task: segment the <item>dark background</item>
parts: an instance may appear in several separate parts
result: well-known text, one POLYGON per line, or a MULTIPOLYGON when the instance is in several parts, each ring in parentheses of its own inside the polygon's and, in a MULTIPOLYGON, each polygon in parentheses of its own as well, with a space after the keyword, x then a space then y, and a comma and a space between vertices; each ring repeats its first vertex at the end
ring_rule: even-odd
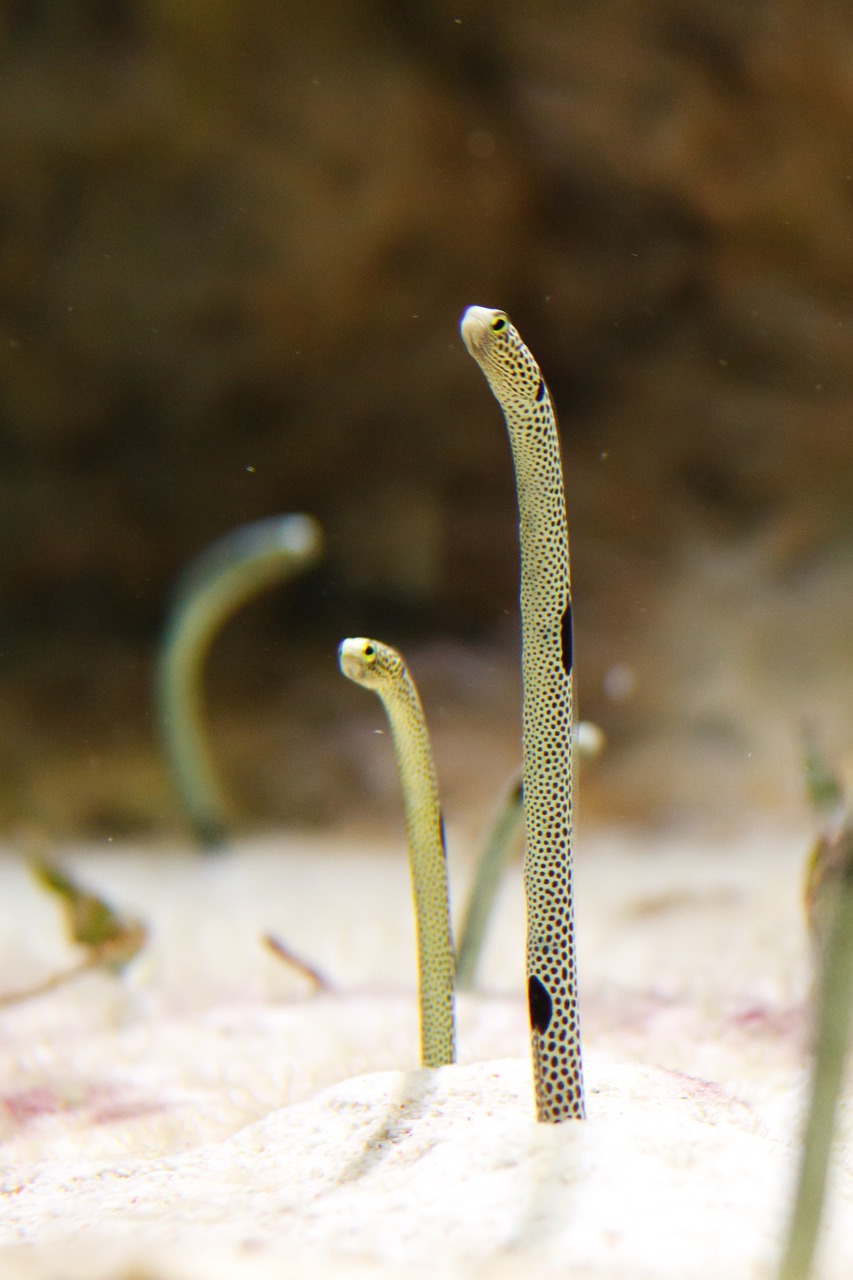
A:
POLYGON ((754 809, 788 819, 802 813, 798 735, 809 720, 839 766, 850 762, 853 689, 853 20, 849 8, 698 0, 623 0, 619 3, 283 3, 271 0, 39 3, 0 5, 0 522, 0 822, 107 837, 178 830, 179 820, 157 752, 150 710, 151 665, 171 583, 184 563, 227 528, 281 511, 311 511, 327 530, 328 557, 314 574, 249 606, 217 643, 208 674, 211 719, 238 826, 368 819, 399 803, 378 704, 337 676, 334 649, 343 634, 373 634, 406 648, 433 724, 442 780, 458 822, 485 805, 518 754, 515 507, 509 455, 497 406, 458 337, 458 317, 469 302, 506 307, 542 364, 560 413, 569 498, 581 712, 605 727, 609 750, 589 776, 583 813, 624 822, 728 821, 754 809))

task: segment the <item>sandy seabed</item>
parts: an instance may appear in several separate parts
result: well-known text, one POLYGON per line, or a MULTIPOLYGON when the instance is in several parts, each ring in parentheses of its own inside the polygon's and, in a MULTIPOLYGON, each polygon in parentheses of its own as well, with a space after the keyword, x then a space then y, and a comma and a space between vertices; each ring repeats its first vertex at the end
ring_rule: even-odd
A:
MULTIPOLYGON (((31 1003, 2 1009, 0 1274, 7 1280, 260 1280, 267 1277, 517 1277, 544 1274, 619 1280, 772 1277, 794 1176, 807 1071, 809 966, 798 895, 807 835, 758 831, 726 844, 599 833, 580 842, 576 882, 588 1122, 551 1127, 535 1125, 522 988, 523 916, 520 874, 509 875, 488 940, 479 990, 459 999, 459 1066, 419 1071, 413 928, 406 860, 397 846, 292 833, 246 844, 216 860, 108 845, 67 851, 64 860, 81 878, 151 926, 150 944, 121 980, 97 973, 31 1003), (318 995, 261 944, 269 930, 326 972, 335 990, 318 995)), ((72 961, 56 907, 11 853, 0 862, 3 909, 0 978, 8 991, 72 961)), ((833 1171, 821 1277, 853 1275, 853 1147, 846 1113, 833 1171)), ((464 888, 471 866, 453 865, 452 884, 464 888)))

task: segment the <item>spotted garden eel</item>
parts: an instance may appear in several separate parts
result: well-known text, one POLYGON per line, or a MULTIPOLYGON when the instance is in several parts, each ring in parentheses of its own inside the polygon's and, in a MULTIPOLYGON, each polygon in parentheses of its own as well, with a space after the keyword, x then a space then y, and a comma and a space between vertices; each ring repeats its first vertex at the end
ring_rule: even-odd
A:
POLYGON ((160 647, 155 687, 155 707, 164 751, 181 804, 200 843, 208 850, 223 846, 228 835, 225 811, 203 722, 202 705, 202 669, 209 647, 226 620, 259 591, 309 568, 319 559, 324 541, 319 524, 309 515, 295 514, 265 519, 230 531, 199 554, 180 577, 175 590, 160 647))
POLYGON ((405 824, 416 919, 420 1010, 421 1060, 424 1068, 446 1065, 455 1062, 454 955, 450 918, 446 854, 436 773, 427 729, 419 695, 401 655, 394 648, 375 640, 358 637, 343 640, 339 647, 339 662, 342 673, 360 686, 373 690, 383 703, 391 728, 404 802, 405 824))
POLYGON ((520 517, 523 719, 522 734, 523 788, 526 830, 524 875, 527 904, 527 975, 537 1119, 554 1122, 585 1115, 573 921, 572 864, 572 619, 568 538, 559 440, 550 396, 536 361, 503 311, 471 306, 462 317, 461 330, 466 347, 481 368, 503 412, 512 449, 520 517))

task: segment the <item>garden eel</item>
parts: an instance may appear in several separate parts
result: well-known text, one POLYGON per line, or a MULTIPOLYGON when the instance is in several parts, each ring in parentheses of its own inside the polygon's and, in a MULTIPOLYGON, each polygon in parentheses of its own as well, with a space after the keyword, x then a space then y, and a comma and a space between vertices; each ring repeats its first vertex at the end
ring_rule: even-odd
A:
POLYGON ((825 899, 820 918, 817 955, 819 971, 816 987, 816 1011, 809 1105, 804 1130, 796 1191, 778 1275, 779 1280, 806 1280, 811 1274, 823 1211, 829 1165, 849 1046, 853 1011, 853 817, 849 812, 825 834, 833 862, 831 882, 823 884, 821 892, 825 899))
POLYGON ((309 515, 295 514, 265 519, 227 533, 202 552, 182 574, 176 586, 160 648, 155 685, 155 706, 163 747, 181 804, 198 840, 209 850, 223 846, 228 836, 226 817, 203 722, 201 685, 203 662, 215 635, 229 617, 261 589, 291 577, 314 564, 322 553, 323 537, 319 524, 309 515))
POLYGON ((807 860, 803 889, 803 900, 815 967, 819 969, 823 961, 831 921, 836 905, 848 855, 846 849, 852 819, 848 807, 844 787, 840 779, 829 767, 810 729, 805 729, 803 736, 804 755, 803 762, 807 795, 812 809, 819 821, 819 828, 807 860))
POLYGON ((504 414, 513 456, 520 518, 523 719, 522 748, 526 843, 524 876, 527 905, 527 975, 537 1120, 555 1122, 585 1115, 573 924, 572 863, 572 628, 568 538, 559 439, 549 393, 534 358, 503 311, 472 306, 464 314, 460 327, 466 348, 480 366, 504 414))
POLYGON ((394 648, 372 639, 357 637, 343 640, 339 647, 340 670, 351 680, 375 692, 381 699, 389 721, 403 793, 406 834, 416 918, 420 1011, 421 1059, 423 1067, 443 1066, 455 1062, 454 957, 450 918, 445 844, 437 781, 429 737, 419 696, 401 655, 394 648))

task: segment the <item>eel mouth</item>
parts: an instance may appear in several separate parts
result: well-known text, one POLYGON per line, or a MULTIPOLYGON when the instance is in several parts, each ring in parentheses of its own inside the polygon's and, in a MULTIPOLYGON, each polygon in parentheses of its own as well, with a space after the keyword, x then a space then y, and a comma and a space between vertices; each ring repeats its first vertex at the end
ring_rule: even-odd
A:
POLYGON ((490 323, 495 314, 494 310, 478 306, 469 306, 463 316, 460 327, 463 340, 470 354, 476 358, 483 351, 490 332, 490 323))
POLYGON ((353 681, 361 681, 364 676, 363 647, 365 642, 358 638, 344 640, 339 644, 338 655, 340 668, 343 674, 353 681))

